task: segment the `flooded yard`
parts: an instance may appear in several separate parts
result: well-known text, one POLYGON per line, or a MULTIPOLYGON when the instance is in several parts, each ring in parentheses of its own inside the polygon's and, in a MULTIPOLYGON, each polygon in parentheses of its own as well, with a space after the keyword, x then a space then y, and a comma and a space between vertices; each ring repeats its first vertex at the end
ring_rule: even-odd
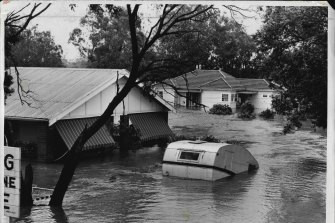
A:
MULTIPOLYGON (((243 121, 233 116, 224 117, 195 112, 183 112, 169 115, 169 123, 175 133, 184 135, 197 136, 212 135, 224 141, 241 143, 252 153, 259 163, 260 167, 256 172, 242 174, 215 182, 210 182, 195 180, 186 180, 163 177, 161 173, 161 163, 164 152, 164 148, 155 147, 145 148, 135 152, 131 152, 129 157, 121 159, 117 152, 102 158, 83 160, 78 167, 72 183, 65 197, 63 209, 49 207, 44 205, 36 206, 22 211, 22 218, 14 222, 78 222, 82 223, 95 222, 243 222, 253 222, 257 223, 268 222, 325 222, 326 204, 326 137, 318 133, 307 131, 298 131, 293 134, 281 135, 282 125, 279 121, 266 121, 258 118, 250 121, 243 121)), ((34 164, 34 182, 37 186, 51 188, 55 185, 62 166, 58 164, 34 164)))

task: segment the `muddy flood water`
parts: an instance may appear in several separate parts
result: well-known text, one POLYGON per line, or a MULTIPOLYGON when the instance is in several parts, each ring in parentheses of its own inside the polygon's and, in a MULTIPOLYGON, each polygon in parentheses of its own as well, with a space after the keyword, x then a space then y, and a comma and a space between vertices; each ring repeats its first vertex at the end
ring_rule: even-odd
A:
MULTIPOLYGON (((43 204, 22 211, 22 218, 14 222, 78 222, 82 223, 101 222, 235 222, 239 223, 288 222, 297 223, 318 222, 325 222, 326 208, 326 137, 321 134, 308 131, 298 131, 293 134, 281 135, 282 125, 279 121, 266 121, 259 118, 251 121, 244 121, 232 116, 226 117, 204 114, 196 112, 188 113, 169 114, 169 123, 175 133, 194 136, 212 135, 224 141, 238 142, 243 144, 254 156, 258 160, 260 167, 256 172, 243 174, 215 182, 209 182, 197 180, 185 180, 173 178, 163 177, 161 173, 161 163, 164 152, 164 148, 155 147, 145 148, 135 152, 131 152, 128 158, 121 159, 116 152, 106 157, 83 160, 78 167, 72 183, 65 197, 63 208, 51 208, 43 204)), ((34 163, 34 184, 40 187, 54 188, 62 166, 58 164, 40 164, 34 163)))

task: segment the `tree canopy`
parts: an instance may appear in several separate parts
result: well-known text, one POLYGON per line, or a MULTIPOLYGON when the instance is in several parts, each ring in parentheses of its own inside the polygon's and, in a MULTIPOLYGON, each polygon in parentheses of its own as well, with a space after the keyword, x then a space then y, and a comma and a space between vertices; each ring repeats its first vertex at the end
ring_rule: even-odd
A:
MULTIPOLYGON (((214 9, 210 12, 210 16, 206 15, 199 15, 196 20, 185 20, 180 22, 177 27, 173 27, 173 35, 169 35, 159 39, 148 51, 143 59, 143 66, 150 65, 150 69, 146 70, 148 80, 164 79, 175 75, 179 75, 193 69, 198 64, 202 64, 204 69, 222 69, 238 77, 244 76, 244 77, 253 75, 251 71, 250 60, 255 47, 252 37, 247 35, 242 26, 234 20, 221 15, 219 11, 214 9), (159 75, 154 75, 153 71, 161 74, 159 75), (152 71, 152 75, 147 74, 152 71), (159 70, 156 68, 158 63, 159 70), (185 30, 193 30, 190 32, 185 30)), ((116 6, 108 5, 104 7, 99 5, 91 5, 90 9, 87 14, 81 19, 80 28, 74 29, 70 35, 69 42, 77 47, 82 56, 87 58, 89 67, 108 68, 130 68, 131 52, 130 33, 128 29, 128 20, 125 8, 118 7, 116 12, 112 9, 116 6)), ((143 25, 147 20, 151 23, 156 20, 139 14, 136 26, 138 45, 144 45, 144 40, 146 35, 150 34, 150 30, 146 30, 143 25)), ((192 6, 185 5, 180 9, 179 13, 187 12, 192 6)), ((157 5, 156 10, 160 10, 163 6, 157 5)))
MULTIPOLYGON (((213 6, 208 6, 196 5, 186 8, 185 5, 158 5, 159 15, 156 21, 154 21, 150 29, 146 35, 142 37, 138 35, 138 24, 140 20, 139 11, 140 5, 127 5, 126 10, 128 18, 128 28, 131 46, 131 66, 128 78, 124 86, 117 93, 111 101, 106 109, 91 126, 86 126, 74 143, 66 156, 64 166, 58 181, 53 192, 49 205, 56 206, 62 205, 64 196, 71 181, 76 168, 79 161, 79 157, 83 147, 87 140, 99 130, 110 117, 117 105, 121 103, 123 99, 127 96, 131 89, 140 83, 147 80, 148 75, 153 74, 152 72, 159 70, 166 65, 164 63, 164 58, 160 59, 154 59, 148 62, 148 56, 150 59, 154 47, 158 44, 160 39, 170 35, 177 35, 182 32, 185 33, 195 31, 190 27, 186 29, 182 29, 178 26, 185 21, 194 20, 212 15, 213 6)), ((156 72, 155 75, 160 74, 156 72)))
POLYGON ((16 66, 33 67, 63 67, 62 59, 62 55, 63 51, 61 46, 56 44, 55 43, 51 35, 50 31, 45 31, 39 32, 36 25, 30 29, 23 31, 21 35, 20 41, 15 44, 12 48, 12 52, 11 53, 15 59, 16 63, 16 66))
MULTIPOLYGON (((70 35, 69 42, 70 43, 77 47, 82 57, 87 58, 88 63, 87 66, 97 68, 110 68, 119 69, 125 68, 129 69, 131 64, 131 44, 129 36, 128 17, 125 8, 112 6, 112 5, 103 6, 99 5, 90 5, 88 13, 81 19, 80 24, 81 28, 75 28, 70 35)), ((135 27, 139 29, 140 22, 138 22, 135 27)), ((143 34, 139 32, 138 35, 143 37, 143 34)))
MULTIPOLYGON (((11 86, 13 83, 13 76, 9 73, 7 69, 11 66, 17 67, 15 56, 11 53, 13 48, 22 38, 21 34, 25 31, 31 21, 38 16, 48 9, 51 4, 50 3, 42 7, 42 3, 35 3, 33 4, 29 3, 18 10, 10 12, 7 16, 4 22, 5 28, 5 66, 4 87, 4 91, 5 99, 12 94, 14 90, 11 86), (32 5, 31 10, 26 14, 22 14, 22 11, 30 7, 32 5)), ((18 93, 20 97, 22 104, 22 96, 27 93, 19 87, 19 92, 18 93)), ((19 79, 19 74, 17 69, 15 73, 17 79, 19 79)))
POLYGON ((318 126, 326 127, 327 123, 327 19, 327 7, 267 7, 264 17, 264 24, 260 31, 254 36, 257 43, 258 54, 255 60, 261 76, 277 83, 286 89, 283 93, 282 97, 275 99, 273 105, 277 112, 289 116, 290 123, 299 126, 299 119, 304 118, 310 118, 315 119, 318 126))

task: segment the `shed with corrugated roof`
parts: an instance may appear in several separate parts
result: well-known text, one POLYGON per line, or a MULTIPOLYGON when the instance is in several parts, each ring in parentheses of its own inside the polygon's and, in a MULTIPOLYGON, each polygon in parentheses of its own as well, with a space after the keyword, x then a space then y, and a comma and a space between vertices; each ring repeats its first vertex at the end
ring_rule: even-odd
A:
MULTIPOLYGON (((18 67, 19 75, 12 86, 16 92, 7 98, 5 108, 5 134, 10 145, 25 147, 23 152, 31 156, 36 156, 40 160, 49 161, 55 159, 71 148, 75 140, 86 125, 91 125, 102 113, 116 94, 118 89, 122 89, 130 72, 123 69, 99 69, 65 68, 52 68, 18 67)), ((116 107, 110 121, 117 124, 121 116, 128 115, 131 123, 140 133, 142 140, 156 139, 173 135, 167 123, 168 112, 175 109, 165 101, 156 95, 145 93, 141 87, 134 87, 121 104, 116 107), (147 126, 149 122, 151 129, 147 126)), ((114 141, 107 126, 112 123, 107 123, 97 133, 88 140, 84 146, 84 150, 90 150, 100 148, 108 148, 113 145, 114 141)), ((11 72, 15 75, 13 68, 11 72)))

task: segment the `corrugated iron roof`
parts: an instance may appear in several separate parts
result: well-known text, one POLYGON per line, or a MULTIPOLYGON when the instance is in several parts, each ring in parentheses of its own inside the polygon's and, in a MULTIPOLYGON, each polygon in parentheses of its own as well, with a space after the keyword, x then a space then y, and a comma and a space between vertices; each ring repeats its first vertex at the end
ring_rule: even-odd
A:
POLYGON ((51 119, 56 114, 62 111, 82 97, 87 95, 94 91, 107 82, 115 82, 117 78, 117 71, 120 77, 124 75, 128 75, 127 71, 123 69, 93 69, 71 68, 51 68, 19 67, 18 69, 20 74, 21 86, 26 90, 32 91, 29 94, 30 98, 23 98, 31 105, 24 104, 22 105, 17 92, 17 84, 14 72, 12 69, 11 71, 16 82, 12 85, 15 91, 12 95, 7 98, 5 109, 5 117, 17 117, 43 119, 51 119))
MULTIPOLYGON (((71 109, 75 105, 88 97, 93 96, 117 80, 117 73, 119 73, 119 78, 130 75, 128 71, 124 69, 105 69, 71 68, 54 68, 20 67, 18 68, 20 75, 21 85, 25 91, 30 90, 29 98, 22 98, 31 104, 30 105, 22 104, 17 93, 17 84, 14 70, 10 69, 16 82, 12 85, 15 91, 12 95, 7 98, 5 109, 5 116, 8 118, 24 118, 31 119, 54 120, 51 124, 61 117, 58 117, 67 110, 71 109)), ((154 96, 159 103, 173 111, 175 109, 166 102, 154 96)))
POLYGON ((129 118, 136 130, 140 131, 140 139, 144 141, 155 139, 158 139, 164 137, 171 136, 175 135, 173 133, 169 127, 167 122, 165 121, 163 116, 159 113, 139 113, 137 114, 131 114, 130 113, 129 118))
MULTIPOLYGON (((60 135, 69 150, 71 148, 75 141, 78 137, 85 127, 86 123, 88 128, 91 125, 96 121, 97 117, 91 117, 93 118, 72 119, 64 120, 60 120, 56 122, 55 126, 60 135)), ((83 150, 87 150, 100 147, 111 146, 115 143, 112 137, 105 126, 102 126, 85 144, 83 150)))

